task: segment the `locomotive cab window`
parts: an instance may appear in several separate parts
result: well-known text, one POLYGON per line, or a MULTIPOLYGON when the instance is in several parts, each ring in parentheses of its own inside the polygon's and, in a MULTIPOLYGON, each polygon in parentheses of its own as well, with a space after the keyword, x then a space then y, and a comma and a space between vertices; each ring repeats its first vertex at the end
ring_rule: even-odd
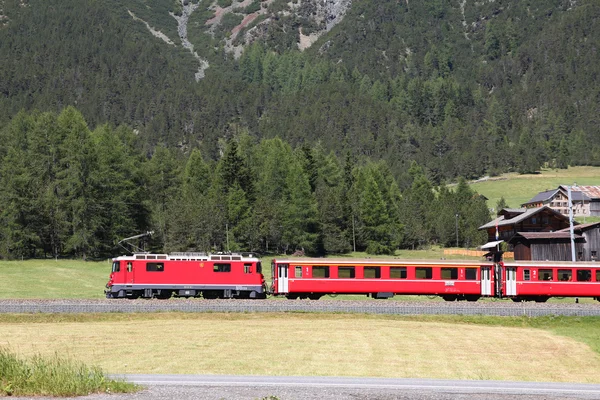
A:
POLYGON ((394 278, 405 279, 407 278, 407 268, 405 267, 390 267, 390 278, 394 278))
POLYGON ((364 267, 364 278, 378 279, 381 278, 381 268, 379 267, 364 267))
POLYGON ((329 273, 329 266, 313 266, 312 269, 312 277, 315 278, 329 278, 330 274, 329 273))
POLYGON ((570 269, 559 269, 558 272, 558 277, 560 281, 572 281, 572 270, 570 269))
POLYGON ((338 278, 355 278, 355 267, 351 266, 349 267, 338 267, 338 278))
POLYGON ((417 267, 415 270, 415 275, 417 279, 432 279, 432 268, 430 267, 417 267))
POLYGON ((213 267, 213 271, 216 272, 224 272, 226 273, 231 272, 231 264, 227 263, 215 263, 213 267))
POLYGON ((252 273, 252 264, 244 264, 244 273, 248 274, 251 273, 252 273))
POLYGON ((465 279, 468 280, 477 280, 477 268, 465 268, 465 279))
POLYGON ((538 280, 543 281, 548 281, 553 280, 553 270, 551 269, 539 269, 538 272, 538 280))
POLYGON ((592 273, 592 271, 590 270, 577 270, 577 281, 583 282, 590 281, 591 281, 592 273))
POLYGON ((301 278, 302 276, 302 266, 295 266, 295 278, 301 278))
POLYGON ((259 274, 263 273, 262 272, 262 265, 260 261, 258 263, 257 261, 256 268, 256 272, 259 274))
POLYGON ((113 262, 112 268, 112 272, 120 272, 120 262, 118 261, 114 261, 116 262, 113 262))
POLYGON ((150 262, 146 264, 146 271, 151 272, 163 272, 164 270, 164 263, 158 263, 150 262))
POLYGON ((458 279, 458 268, 441 268, 441 279, 448 280, 454 280, 458 279))

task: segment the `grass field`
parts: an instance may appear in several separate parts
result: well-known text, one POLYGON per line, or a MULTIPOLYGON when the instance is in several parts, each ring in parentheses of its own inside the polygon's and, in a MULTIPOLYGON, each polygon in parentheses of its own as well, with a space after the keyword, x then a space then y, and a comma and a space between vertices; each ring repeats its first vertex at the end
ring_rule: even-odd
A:
POLYGON ((502 175, 498 177, 492 177, 487 180, 471 184, 472 189, 488 198, 488 207, 495 208, 498 201, 503 196, 510 208, 516 208, 528 201, 540 192, 547 190, 556 189, 560 185, 600 185, 600 168, 596 167, 571 167, 567 169, 559 169, 555 170, 543 169, 540 174, 524 174, 522 175, 514 173, 502 175))
POLYGON ((411 377, 450 379, 521 380, 529 381, 600 382, 600 318, 517 318, 441 316, 415 317, 327 314, 168 314, 36 315, 0 315, 0 344, 23 356, 61 354, 112 373, 239 374, 272 375, 411 377))

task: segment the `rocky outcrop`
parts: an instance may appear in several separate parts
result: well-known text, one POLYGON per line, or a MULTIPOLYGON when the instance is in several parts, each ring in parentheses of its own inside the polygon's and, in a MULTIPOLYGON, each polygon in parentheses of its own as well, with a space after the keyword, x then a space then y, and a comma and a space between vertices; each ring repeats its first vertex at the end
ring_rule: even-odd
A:
POLYGON ((196 82, 205 77, 205 71, 209 66, 208 61, 199 56, 195 50, 193 44, 188 40, 187 31, 187 27, 190 15, 197 9, 200 4, 201 0, 197 4, 187 0, 181 0, 182 7, 182 11, 181 15, 169 14, 178 22, 178 34, 180 38, 182 46, 188 50, 199 62, 199 68, 195 75, 196 82))

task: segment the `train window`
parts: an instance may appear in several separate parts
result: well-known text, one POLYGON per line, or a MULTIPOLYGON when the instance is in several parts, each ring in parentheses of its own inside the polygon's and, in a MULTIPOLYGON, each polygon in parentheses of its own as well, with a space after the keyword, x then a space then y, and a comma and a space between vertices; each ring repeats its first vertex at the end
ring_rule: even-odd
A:
POLYGON ((406 279, 407 277, 407 268, 405 267, 390 267, 390 278, 395 278, 406 279))
POLYGON ((312 269, 312 277, 315 278, 329 278, 330 274, 329 273, 329 266, 313 266, 312 269))
POLYGON ((468 280, 476 280, 477 278, 477 268, 465 268, 465 279, 468 280))
POLYGON ((338 267, 338 278, 355 278, 355 269, 354 265, 349 267, 338 267))
POLYGON ((551 269, 539 269, 538 272, 538 280, 543 281, 548 281, 553 280, 553 270, 551 269))
POLYGON ((158 263, 150 262, 146 264, 146 271, 151 272, 163 272, 164 270, 164 263, 158 263))
POLYGON ((263 273, 262 272, 262 265, 260 261, 258 263, 257 261, 256 268, 256 272, 259 274, 263 273))
POLYGON ((120 272, 120 262, 118 261, 114 261, 116 262, 113 262, 112 268, 112 272, 120 272))
POLYGON ((377 279, 381 277, 381 268, 379 267, 364 267, 364 278, 375 278, 377 279))
POLYGON ((583 281, 581 282, 591 281, 591 278, 592 274, 591 270, 577 270, 577 281, 583 281))
POLYGON ((244 264, 244 273, 248 274, 251 273, 252 273, 252 264, 244 264))
POLYGON ((596 281, 599 282, 600 282, 600 270, 596 270, 596 281))
POLYGON ((528 269, 524 269, 523 272, 523 280, 525 281, 529 281, 530 279, 530 270, 528 269))
POLYGON ((458 268, 441 268, 441 279, 450 280, 454 280, 458 279, 458 268))
POLYGON ((129 262, 127 264, 127 270, 128 272, 132 272, 132 264, 133 263, 129 262))
POLYGON ((561 281, 571 281, 572 279, 572 270, 570 269, 559 269, 558 272, 558 279, 561 281))
POLYGON ((417 267, 415 271, 416 278, 419 279, 432 279, 432 268, 430 267, 417 267))
POLYGON ((297 278, 301 278, 302 276, 302 266, 295 266, 295 277, 297 278))
POLYGON ((231 264, 227 263, 214 263, 213 268, 213 272, 231 272, 231 264))

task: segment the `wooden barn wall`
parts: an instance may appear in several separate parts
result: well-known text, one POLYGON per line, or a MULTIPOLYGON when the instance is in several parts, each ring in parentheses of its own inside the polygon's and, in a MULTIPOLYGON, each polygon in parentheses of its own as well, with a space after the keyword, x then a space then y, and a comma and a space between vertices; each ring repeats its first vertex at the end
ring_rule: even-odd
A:
MULTIPOLYGON (((571 261, 572 258, 570 241, 566 243, 533 243, 530 245, 531 249, 531 260, 538 261, 571 261)), ((575 243, 576 255, 583 250, 583 243, 575 243)))
POLYGON ((600 202, 598 201, 594 201, 590 203, 590 215, 593 216, 600 216, 600 202))
POLYGON ((586 242, 583 247, 583 260, 586 261, 599 260, 600 254, 600 228, 595 228, 587 231, 583 232, 586 242), (597 252, 595 258, 592 257, 592 253, 593 251, 597 252))
POLYGON ((517 260, 532 260, 531 255, 531 250, 527 244, 521 242, 514 245, 514 259, 517 260))

